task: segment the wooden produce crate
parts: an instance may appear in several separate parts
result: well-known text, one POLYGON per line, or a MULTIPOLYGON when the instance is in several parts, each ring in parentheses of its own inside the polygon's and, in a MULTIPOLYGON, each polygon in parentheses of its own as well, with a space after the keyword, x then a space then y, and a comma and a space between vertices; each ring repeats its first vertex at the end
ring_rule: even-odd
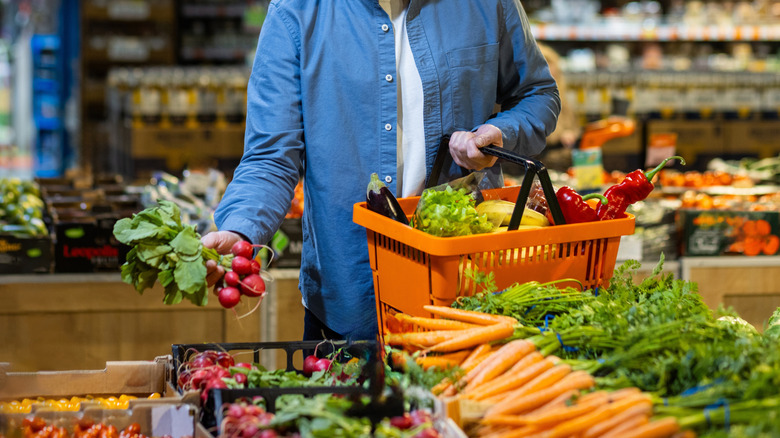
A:
POLYGON ((152 361, 107 361, 105 368, 96 370, 43 371, 29 372, 11 372, 12 365, 8 363, 0 363, 0 398, 7 399, 38 398, 36 397, 51 398, 81 396, 107 396, 126 395, 147 396, 153 393, 165 393, 166 374, 171 356, 158 356, 152 361))

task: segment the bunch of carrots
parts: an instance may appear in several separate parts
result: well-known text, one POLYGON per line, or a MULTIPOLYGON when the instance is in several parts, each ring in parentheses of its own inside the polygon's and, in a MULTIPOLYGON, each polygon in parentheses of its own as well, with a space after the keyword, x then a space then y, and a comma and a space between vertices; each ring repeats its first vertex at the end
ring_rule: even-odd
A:
POLYGON ((690 436, 690 432, 681 432, 675 418, 651 419, 652 403, 650 396, 633 387, 611 392, 591 391, 595 386, 595 378, 585 371, 575 370, 555 356, 543 356, 531 341, 512 338, 517 320, 510 317, 440 306, 424 306, 435 318, 396 314, 391 325, 396 331, 384 333, 384 343, 414 353, 415 360, 425 369, 457 367, 462 371, 432 387, 433 394, 449 401, 469 403, 479 414, 477 435, 486 438, 623 437, 646 438, 690 436))

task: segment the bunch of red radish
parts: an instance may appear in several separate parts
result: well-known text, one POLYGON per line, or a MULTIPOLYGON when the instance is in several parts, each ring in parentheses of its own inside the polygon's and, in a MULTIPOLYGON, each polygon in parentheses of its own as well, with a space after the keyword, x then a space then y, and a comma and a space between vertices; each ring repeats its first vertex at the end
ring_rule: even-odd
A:
POLYGON ((239 401, 234 403, 228 403, 224 405, 223 414, 223 419, 220 430, 220 436, 226 437, 245 438, 275 438, 279 435, 272 429, 261 429, 268 425, 274 417, 274 414, 267 412, 260 406, 244 401, 239 401))
POLYGON ((184 391, 194 390, 199 391, 203 402, 207 401, 209 389, 224 389, 228 387, 225 378, 232 378, 236 384, 245 386, 247 381, 247 374, 237 371, 230 370, 237 368, 255 369, 254 365, 245 362, 236 363, 232 355, 223 351, 207 350, 193 354, 186 362, 182 363, 178 371, 177 383, 179 388, 184 391))
POLYGON ((265 282, 261 275, 262 265, 253 258, 254 247, 251 243, 242 240, 235 243, 231 248, 232 258, 230 269, 226 271, 221 281, 217 282, 214 287, 214 292, 217 296, 220 303, 224 308, 234 308, 240 301, 242 296, 255 297, 264 297, 266 290, 265 282))

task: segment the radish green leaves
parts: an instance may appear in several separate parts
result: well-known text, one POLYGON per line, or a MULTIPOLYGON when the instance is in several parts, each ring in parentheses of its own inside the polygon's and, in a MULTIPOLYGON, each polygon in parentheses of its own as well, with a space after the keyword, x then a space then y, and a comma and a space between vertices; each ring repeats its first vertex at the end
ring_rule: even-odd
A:
POLYGON ((154 286, 156 280, 164 287, 164 303, 169 304, 176 304, 186 299, 199 306, 206 305, 208 299, 205 260, 211 259, 219 261, 220 256, 214 251, 203 247, 199 235, 194 226, 181 224, 179 207, 172 202, 163 200, 155 207, 148 208, 128 218, 121 219, 114 225, 114 235, 121 242, 132 247, 121 269, 122 280, 126 283, 133 285, 139 293, 154 286))

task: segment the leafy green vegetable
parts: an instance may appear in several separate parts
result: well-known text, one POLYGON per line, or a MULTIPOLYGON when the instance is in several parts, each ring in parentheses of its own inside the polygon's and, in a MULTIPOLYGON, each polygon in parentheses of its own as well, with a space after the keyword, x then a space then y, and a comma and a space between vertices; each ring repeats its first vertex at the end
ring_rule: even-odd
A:
POLYGON ((556 354, 577 369, 584 369, 594 374, 601 388, 638 387, 655 395, 657 415, 675 415, 684 427, 692 427, 702 436, 780 436, 780 351, 777 347, 780 323, 780 309, 773 315, 763 336, 731 312, 720 309, 714 313, 706 306, 698 292, 696 283, 674 279, 672 274, 662 274, 663 256, 651 275, 637 284, 633 272, 640 264, 635 261, 626 262, 615 271, 609 286, 600 291, 561 290, 534 282, 514 285, 498 293, 484 293, 458 299, 453 306, 513 316, 525 326, 516 330, 515 336, 532 340, 543 354, 556 354), (733 433, 724 432, 733 425, 733 433))
POLYGON ((766 337, 771 338, 777 341, 780 341, 780 308, 775 310, 775 311, 768 321, 764 334, 766 337))
POLYGON ((125 262, 121 267, 121 275, 124 282, 133 285, 140 294, 153 286, 157 280, 164 288, 163 302, 170 305, 177 304, 186 299, 198 306, 205 306, 208 301, 205 261, 214 260, 225 266, 229 266, 232 256, 221 256, 214 250, 202 247, 201 238, 194 226, 182 224, 180 211, 177 205, 169 201, 161 200, 158 206, 148 208, 128 218, 117 221, 114 227, 114 236, 121 242, 132 247, 128 253, 125 262))
POLYGON ((441 190, 428 189, 423 191, 411 224, 413 227, 435 236, 445 237, 460 236, 492 232, 494 228, 493 224, 487 220, 487 216, 478 214, 475 207, 475 200, 466 189, 454 189, 449 185, 445 189, 441 190))

